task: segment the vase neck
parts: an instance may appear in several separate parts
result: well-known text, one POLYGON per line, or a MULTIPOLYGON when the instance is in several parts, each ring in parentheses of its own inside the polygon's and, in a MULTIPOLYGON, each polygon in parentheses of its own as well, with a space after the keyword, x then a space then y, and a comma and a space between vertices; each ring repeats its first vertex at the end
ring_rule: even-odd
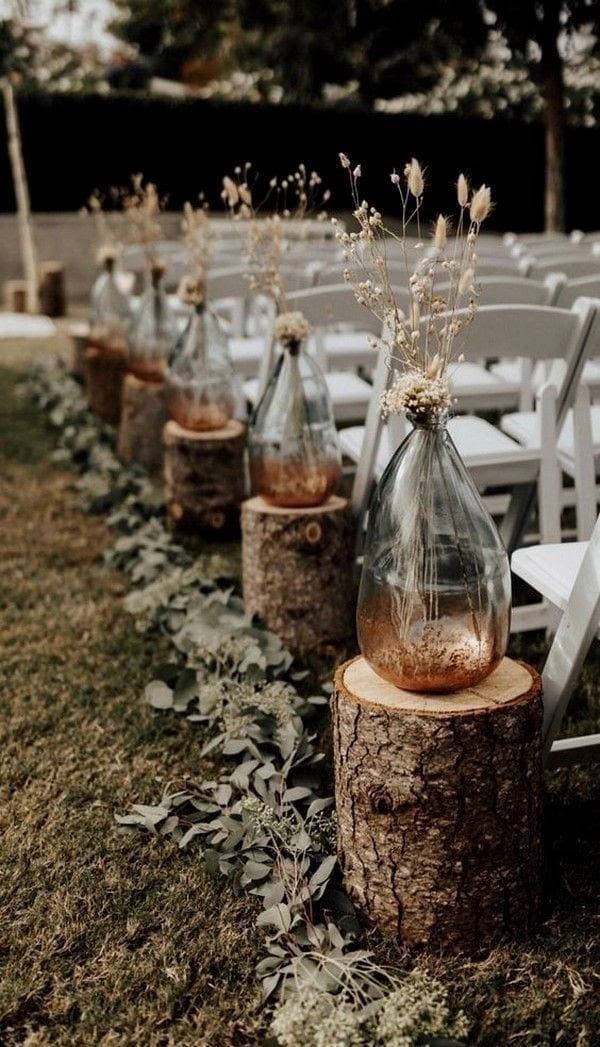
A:
POLYGON ((420 412, 407 412, 406 418, 415 429, 427 431, 442 431, 447 428, 448 416, 447 412, 431 414, 424 414, 420 412))

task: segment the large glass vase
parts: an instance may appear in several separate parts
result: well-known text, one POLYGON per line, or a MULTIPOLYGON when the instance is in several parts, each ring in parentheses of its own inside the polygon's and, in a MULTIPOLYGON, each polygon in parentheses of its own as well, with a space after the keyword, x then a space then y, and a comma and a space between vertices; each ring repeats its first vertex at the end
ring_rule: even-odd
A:
POLYGON ((357 613, 358 640, 363 655, 378 675, 404 689, 420 692, 450 692, 475 685, 492 673, 506 652, 509 631, 511 596, 509 563, 499 533, 462 461, 448 431, 445 418, 411 418, 414 426, 391 460, 380 481, 370 505, 357 613))
POLYGON ((308 355, 302 343, 280 345, 275 364, 265 390, 251 418, 248 437, 252 493, 262 495, 270 504, 291 508, 318 506, 327 500, 339 483, 341 472, 341 454, 326 381, 318 363, 308 355))

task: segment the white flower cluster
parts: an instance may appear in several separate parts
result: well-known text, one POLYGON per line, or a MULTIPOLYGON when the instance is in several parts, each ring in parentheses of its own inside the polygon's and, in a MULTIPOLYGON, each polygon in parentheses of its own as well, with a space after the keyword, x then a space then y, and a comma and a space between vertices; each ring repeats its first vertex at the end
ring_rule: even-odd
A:
POLYGON ((182 303, 196 307, 202 304, 205 300, 205 285, 203 277, 199 274, 195 275, 188 274, 183 276, 180 281, 177 292, 177 296, 182 303))
POLYGON ((308 989, 288 997, 275 1013, 271 1028, 281 1047, 362 1047, 367 1043, 373 1047, 414 1047, 437 1040, 460 1042, 468 1035, 469 1025, 462 1011, 455 1016, 451 1015, 447 994, 441 983, 422 970, 413 970, 399 984, 397 989, 366 1008, 354 1007, 342 994, 335 996, 308 989))
POLYGON ((298 311, 281 313, 275 320, 274 329, 275 336, 280 343, 285 346, 297 345, 308 337, 310 330, 308 322, 302 313, 298 311))
POLYGON ((407 372, 396 379, 392 387, 383 393, 381 399, 382 412, 385 418, 392 413, 409 413, 421 418, 430 417, 438 417, 446 413, 452 405, 451 386, 445 377, 436 377, 419 372, 407 372))

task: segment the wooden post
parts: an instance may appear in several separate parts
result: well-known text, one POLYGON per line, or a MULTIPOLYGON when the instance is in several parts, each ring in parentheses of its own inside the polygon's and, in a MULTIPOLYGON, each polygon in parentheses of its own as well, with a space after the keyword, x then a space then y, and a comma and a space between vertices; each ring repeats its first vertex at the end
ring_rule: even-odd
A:
POLYGON ((258 615, 293 651, 305 654, 321 647, 350 639, 354 631, 353 549, 351 516, 347 499, 334 496, 319 507, 295 509, 271 506, 261 497, 253 497, 242 505, 242 565, 244 600, 247 612, 258 615))
POLYGON ((191 431, 170 420, 164 428, 165 478, 168 513, 176 528, 189 533, 206 532, 225 536, 231 532, 239 532, 239 507, 244 496, 245 478, 244 458, 246 434, 246 427, 238 421, 232 420, 222 429, 214 431, 191 431))
POLYGON ((10 279, 4 283, 4 306, 7 311, 17 313, 27 313, 27 284, 25 280, 19 279, 10 279))
POLYGON ((332 704, 338 849, 346 889, 367 920, 409 946, 423 945, 473 953, 491 946, 507 935, 527 934, 535 927, 539 907, 541 850, 541 679, 533 668, 506 658, 489 678, 475 687, 450 695, 421 695, 401 690, 378 677, 361 656, 337 669, 332 704))
POLYGON ((129 463, 139 463, 149 474, 157 474, 163 469, 163 455, 162 432, 167 416, 164 393, 164 383, 144 381, 131 374, 127 374, 123 383, 122 404, 117 451, 122 460, 129 463))
POLYGON ((6 124, 8 140, 8 151, 10 159, 17 209, 17 215, 24 275, 27 289, 27 312, 32 313, 39 313, 38 269, 37 255, 25 165, 23 158, 21 134, 14 88, 10 78, 5 78, 3 85, 3 93, 6 117, 6 124))
POLYGON ((113 349, 109 351, 98 347, 90 347, 84 352, 85 375, 89 408, 104 421, 113 425, 118 425, 121 413, 122 388, 126 365, 126 351, 113 349))
POLYGON ((40 312, 50 317, 61 317, 66 315, 66 295, 64 266, 58 262, 44 262, 41 266, 40 273, 39 296, 40 312))

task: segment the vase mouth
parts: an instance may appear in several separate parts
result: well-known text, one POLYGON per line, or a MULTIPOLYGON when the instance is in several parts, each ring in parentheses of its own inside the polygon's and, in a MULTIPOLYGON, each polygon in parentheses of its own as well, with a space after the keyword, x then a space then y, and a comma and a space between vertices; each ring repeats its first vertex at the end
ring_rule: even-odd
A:
POLYGON ((408 420, 416 429, 432 430, 438 430, 446 427, 449 415, 448 410, 434 412, 412 411, 406 411, 406 416, 408 420))

